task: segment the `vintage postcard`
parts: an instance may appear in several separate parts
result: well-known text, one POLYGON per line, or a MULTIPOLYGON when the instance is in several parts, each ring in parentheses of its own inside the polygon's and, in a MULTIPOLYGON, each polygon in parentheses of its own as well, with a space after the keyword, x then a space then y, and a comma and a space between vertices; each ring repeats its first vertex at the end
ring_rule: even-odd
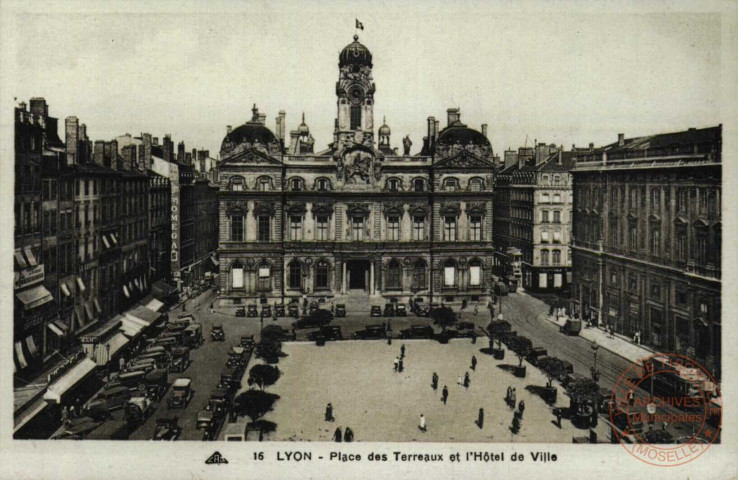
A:
POLYGON ((735 231, 723 218, 734 213, 730 184, 735 172, 737 12, 736 3, 525 3, 437 3, 237 2, 2 3, 3 51, 3 237, 2 456, 1 478, 361 478, 571 477, 576 472, 613 478, 735 478, 735 354, 735 329, 730 320, 735 231))

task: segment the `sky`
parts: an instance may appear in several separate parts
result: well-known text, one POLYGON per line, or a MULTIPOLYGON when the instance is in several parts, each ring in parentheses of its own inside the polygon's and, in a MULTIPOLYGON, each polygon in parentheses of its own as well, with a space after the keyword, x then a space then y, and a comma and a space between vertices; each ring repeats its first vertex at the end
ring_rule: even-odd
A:
POLYGON ((158 137, 170 132, 175 143, 184 140, 187 148, 208 149, 215 158, 228 125, 238 126, 248 120, 255 102, 273 131, 278 110, 287 111, 287 130, 296 129, 303 111, 319 151, 331 141, 336 108, 335 83, 338 78, 338 54, 353 38, 356 17, 365 25, 359 40, 373 52, 375 92, 375 129, 385 117, 392 130, 392 145, 402 150, 401 139, 408 134, 413 142, 413 154, 421 148, 428 115, 434 115, 446 127, 446 108, 460 107, 462 121, 477 129, 486 122, 495 153, 538 141, 565 146, 612 143, 620 132, 628 137, 721 124, 721 26, 719 14, 598 12, 591 9, 547 11, 494 8, 481 3, 433 2, 413 7, 381 2, 371 4, 251 3, 220 3, 209 11, 190 7, 140 8, 117 13, 101 8, 91 14, 63 8, 52 14, 40 10, 16 13, 11 23, 16 43, 10 54, 12 95, 20 102, 40 95, 47 99, 52 117, 78 116, 92 140, 109 140, 120 134, 149 132, 158 137))

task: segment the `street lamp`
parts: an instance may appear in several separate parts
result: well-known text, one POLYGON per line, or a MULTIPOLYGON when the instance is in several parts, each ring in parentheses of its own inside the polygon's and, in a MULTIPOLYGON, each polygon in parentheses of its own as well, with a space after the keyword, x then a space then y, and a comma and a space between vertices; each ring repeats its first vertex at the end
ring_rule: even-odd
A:
POLYGON ((597 367, 597 357, 598 351, 600 347, 596 341, 591 342, 591 347, 594 354, 594 365, 591 369, 591 374, 592 378, 595 382, 599 382, 600 373, 597 367))

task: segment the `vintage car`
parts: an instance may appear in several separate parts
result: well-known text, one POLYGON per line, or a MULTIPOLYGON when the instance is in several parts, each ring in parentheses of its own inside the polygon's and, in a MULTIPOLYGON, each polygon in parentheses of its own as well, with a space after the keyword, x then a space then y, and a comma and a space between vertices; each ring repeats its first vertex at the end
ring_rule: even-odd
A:
POLYGON ((242 335, 240 341, 240 346, 241 346, 247 349, 253 349, 255 345, 254 335, 242 335))
POLYGON ((137 425, 142 423, 155 412, 156 405, 147 396, 136 396, 129 399, 125 405, 125 418, 130 424, 137 425))
POLYGON ((212 341, 225 341, 225 337, 223 327, 221 324, 214 324, 211 328, 210 335, 212 341))
POLYGON ((333 318, 333 314, 332 314, 327 310, 321 310, 309 315, 294 322, 292 326, 296 329, 321 327, 331 322, 333 318))
POLYGON ((237 389, 240 385, 240 378, 236 378, 237 374, 236 369, 231 367, 226 367, 221 371, 220 376, 220 381, 218 385, 218 388, 230 389, 233 390, 237 389))
POLYGON ((322 327, 318 330, 310 333, 308 336, 309 340, 317 340, 321 339, 328 340, 340 340, 343 338, 340 326, 327 325, 322 327))
POLYGON ((209 431, 214 427, 215 423, 215 412, 209 409, 205 409, 198 412, 197 416, 196 429, 200 430, 200 429, 204 430, 209 431))
POLYGON ((277 317, 285 317, 285 306, 282 304, 278 304, 280 305, 275 305, 274 309, 276 318, 277 317))
POLYGON ((296 303, 290 303, 288 306, 288 314, 294 318, 298 318, 299 316, 299 305, 296 303))
POLYGON ((137 371, 142 371, 145 373, 147 373, 157 368, 158 368, 155 360, 150 358, 142 359, 135 359, 122 371, 119 373, 125 373, 137 371))
POLYGON ((468 338, 476 335, 475 331, 475 327, 474 323, 470 322, 459 322, 454 325, 446 330, 450 337, 455 338, 468 338))
POLYGON ((183 338, 183 345, 192 348, 197 348, 202 345, 204 341, 202 333, 202 324, 198 323, 193 323, 188 326, 184 331, 183 338))
POLYGON ((251 304, 247 306, 247 312, 246 316, 249 317, 258 317, 258 312, 257 307, 255 304, 251 304))
POLYGON ((433 328, 429 325, 413 325, 406 329, 401 330, 400 337, 404 339, 429 339, 434 337, 434 332, 433 328))
POLYGON ((335 309, 335 317, 346 317, 346 308, 345 304, 336 304, 335 309))
POLYGON ((178 425, 178 419, 177 415, 172 417, 165 417, 156 419, 156 423, 153 440, 160 441, 175 441, 180 437, 182 430, 178 425))
POLYGON ((206 408, 214 413, 217 418, 225 415, 230 405, 231 397, 231 392, 225 388, 218 388, 212 392, 206 408))
POLYGON ((373 317, 381 317, 382 315, 381 307, 379 306, 372 306, 370 312, 370 316, 373 317))
POLYGON ((543 358, 547 357, 548 353, 544 347, 534 347, 528 350, 528 354, 526 358, 528 362, 535 366, 543 358))
POLYGON ((226 363, 226 367, 237 369, 244 368, 246 365, 246 361, 245 348, 241 346, 232 346, 228 353, 228 359, 226 363))
POLYGON ((407 308, 405 304, 399 303, 397 303, 395 309, 395 316, 402 317, 406 317, 407 315, 407 308))
POLYGON ((265 317, 264 318, 273 316, 272 315, 272 310, 270 305, 266 304, 262 306, 261 313, 261 317, 265 317))
POLYGON ((365 328, 354 333, 354 339, 386 339, 386 324, 374 324, 372 325, 366 325, 365 328))
POLYGON ((641 416, 639 412, 625 410, 618 406, 613 406, 613 411, 610 413, 611 423, 625 434, 637 434, 643 432, 644 426, 641 420, 641 416))
POLYGON ((165 331, 157 338, 156 345, 160 345, 163 346, 169 350, 175 346, 180 346, 184 345, 183 341, 184 337, 184 329, 176 331, 165 331))
POLYGON ((236 317, 246 317, 246 311, 245 307, 242 306, 237 308, 235 313, 236 317))
POLYGON ((102 390, 90 400, 86 407, 87 415, 95 419, 107 418, 110 412, 124 407, 126 403, 131 397, 131 391, 125 386, 114 386, 102 390))
POLYGON ((310 315, 312 315, 319 310, 320 307, 318 302, 314 301, 312 301, 309 306, 308 313, 310 315))
POLYGON ((427 317, 430 315, 430 306, 421 304, 414 303, 414 312, 416 316, 427 317))
MULTIPOLYGON (((149 351, 145 351, 136 357, 135 361, 140 362, 148 360, 153 360, 158 368, 168 368, 171 361, 171 356, 170 352, 160 345, 158 348, 165 349, 162 351, 154 351, 150 348, 149 351)), ((180 347, 172 347, 172 351, 173 350, 180 347)), ((154 347, 155 350, 158 347, 154 347)))
POLYGON ((568 318, 564 325, 560 327, 560 332, 561 332, 567 335, 579 335, 582 329, 582 324, 581 320, 577 319, 572 319, 568 318))
POLYGON ((192 380, 188 377, 182 377, 175 380, 172 385, 172 392, 171 396, 168 400, 167 404, 169 408, 186 408, 194 393, 191 387, 192 385, 192 380))
POLYGON ((186 347, 176 347, 172 349, 171 358, 171 362, 169 366, 169 372, 175 372, 180 373, 185 371, 188 367, 190 363, 190 349, 186 347))
POLYGON ((496 282, 494 287, 494 291, 496 295, 500 296, 504 296, 508 295, 508 288, 504 283, 500 282, 496 282))
POLYGON ((393 303, 386 303, 384 307, 383 317, 394 317, 395 315, 395 308, 393 303))

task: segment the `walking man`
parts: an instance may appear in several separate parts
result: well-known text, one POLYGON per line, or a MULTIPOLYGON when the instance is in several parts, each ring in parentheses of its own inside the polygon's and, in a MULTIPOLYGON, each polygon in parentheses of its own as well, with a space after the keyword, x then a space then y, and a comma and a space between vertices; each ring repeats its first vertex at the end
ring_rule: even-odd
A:
POLYGON ((474 370, 475 370, 477 364, 477 360, 475 356, 473 354, 471 361, 471 369, 474 370))
POLYGON ((353 431, 348 427, 346 427, 344 433, 344 442, 348 443, 353 441, 353 431))
POLYGON ((468 389, 468 388, 470 384, 470 378, 468 372, 465 372, 463 383, 464 388, 468 389))
POLYGON ((325 421, 334 421, 333 412, 333 408, 331 403, 328 403, 326 407, 325 414, 325 421))
POLYGON ((512 388, 509 386, 508 385, 506 392, 506 394, 505 401, 508 406, 510 405, 510 401, 512 396, 512 388))
POLYGON ((561 408, 556 408, 554 409, 557 420, 557 425, 560 430, 562 427, 561 421, 562 419, 562 412, 561 408))
POLYGON ((525 404, 523 400, 521 400, 518 405, 518 409, 520 416, 521 420, 522 419, 524 410, 525 410, 525 404))
POLYGON ((401 347, 401 358, 404 358, 405 356, 405 347, 404 343, 401 347))
POLYGON ((448 394, 448 390, 446 385, 444 385, 442 392, 442 401, 444 404, 445 405, 447 404, 448 394))
POLYGON ((337 427, 334 433, 334 441, 340 443, 342 440, 342 433, 340 427, 337 427))
POLYGON ((403 357, 399 357, 398 367, 398 371, 401 372, 404 370, 403 361, 403 357))
POLYGON ((513 388, 511 393, 510 402, 510 406, 511 408, 515 408, 516 402, 516 390, 517 389, 513 388))
POLYGON ((434 391, 437 390, 438 384, 438 376, 436 372, 434 372, 432 378, 432 387, 434 391))
POLYGON ((394 360, 394 372, 398 372, 399 366, 399 357, 396 357, 394 360))
POLYGON ((629 406, 633 406, 634 400, 634 393, 632 389, 630 389, 627 394, 627 401, 629 406))
POLYGON ((483 427, 484 421, 484 412, 483 408, 480 408, 478 414, 477 424, 480 429, 484 428, 483 427))
POLYGON ((422 432, 426 432, 427 431, 426 424, 426 420, 423 414, 421 413, 419 421, 419 428, 422 432))

